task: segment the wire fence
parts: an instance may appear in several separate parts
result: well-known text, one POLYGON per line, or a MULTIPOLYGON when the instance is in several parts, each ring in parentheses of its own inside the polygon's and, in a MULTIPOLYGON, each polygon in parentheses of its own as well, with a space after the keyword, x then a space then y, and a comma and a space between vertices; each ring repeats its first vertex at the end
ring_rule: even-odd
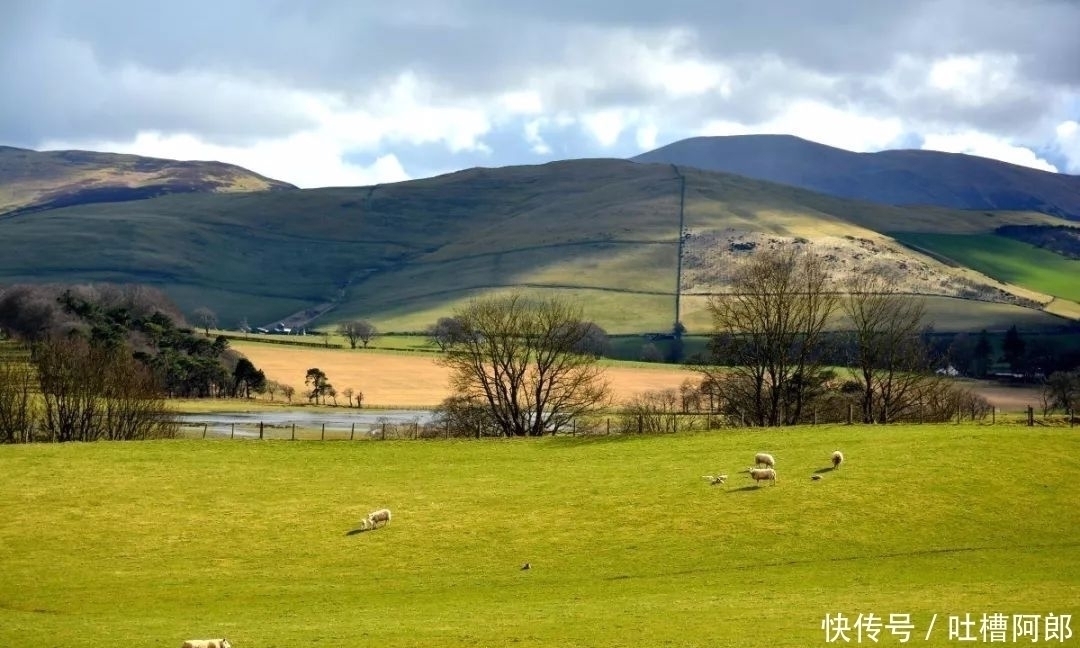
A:
MULTIPOLYGON (((374 421, 346 423, 338 420, 321 423, 303 422, 275 422, 252 420, 233 422, 191 420, 175 421, 178 438, 281 440, 354 441, 405 440, 496 437, 501 435, 496 429, 475 427, 470 429, 452 426, 448 421, 424 420, 420 417, 409 420, 378 419, 374 421)), ((567 436, 667 434, 696 431, 717 431, 754 428, 746 420, 709 412, 664 412, 647 414, 609 414, 577 418, 550 433, 567 436)), ((1080 418, 1072 412, 1042 414, 1030 406, 1025 412, 1001 411, 996 408, 977 412, 958 409, 956 416, 948 421, 926 421, 910 420, 894 421, 889 424, 912 424, 1049 427, 1070 428, 1080 424, 1080 418)), ((825 425, 866 425, 852 412, 848 418, 812 416, 798 427, 809 427, 825 425)))

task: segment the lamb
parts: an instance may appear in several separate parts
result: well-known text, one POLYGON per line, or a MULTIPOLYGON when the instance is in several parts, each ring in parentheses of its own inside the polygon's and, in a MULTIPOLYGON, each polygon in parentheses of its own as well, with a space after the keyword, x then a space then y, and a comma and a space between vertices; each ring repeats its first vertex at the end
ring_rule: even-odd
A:
POLYGON ((221 638, 217 639, 200 639, 188 640, 183 643, 182 648, 231 648, 231 643, 226 639, 221 638))
POLYGON ((775 461, 774 457, 770 454, 766 453, 758 453, 755 457, 755 467, 764 464, 765 467, 770 468, 775 468, 775 461))
POLYGON ((763 480, 770 480, 775 486, 776 480, 776 471, 772 468, 754 468, 749 471, 750 477, 756 481, 754 482, 759 482, 763 480))
POLYGON ((391 510, 383 508, 372 512, 362 521, 362 528, 373 529, 377 527, 378 522, 382 522, 387 525, 391 520, 391 510))
POLYGON ((842 452, 838 450, 832 453, 831 460, 833 465, 833 469, 837 469, 844 459, 842 452))
POLYGON ((721 474, 716 476, 710 475, 706 475, 702 477, 712 485, 721 485, 725 483, 727 478, 727 474, 721 474))

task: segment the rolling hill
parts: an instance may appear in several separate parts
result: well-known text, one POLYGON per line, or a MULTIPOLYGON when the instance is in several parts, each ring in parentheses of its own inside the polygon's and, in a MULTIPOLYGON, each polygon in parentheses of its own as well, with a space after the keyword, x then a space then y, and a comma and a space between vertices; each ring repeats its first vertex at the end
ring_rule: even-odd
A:
POLYGON ((682 140, 635 157, 635 161, 647 163, 668 163, 736 174, 795 186, 835 196, 896 205, 932 205, 960 209, 1036 211, 1072 220, 1080 220, 1080 177, 1042 171, 975 156, 922 150, 891 150, 873 153, 857 153, 824 145, 788 135, 747 135, 720 137, 700 137, 682 140))
POLYGON ((0 146, 0 214, 33 211, 89 203, 130 201, 176 193, 219 193, 295 189, 293 185, 264 177, 237 166, 218 162, 187 162, 131 155, 70 150, 40 152, 26 149, 0 146))
POLYGON ((991 234, 998 226, 1060 224, 1061 219, 1034 212, 973 212, 934 207, 906 208, 849 200, 731 174, 599 158, 495 169, 477 168, 428 179, 379 186, 270 192, 173 194, 137 201, 77 205, 0 217, 0 282, 141 282, 163 287, 187 312, 204 305, 216 310, 223 326, 232 327, 243 317, 253 325, 285 320, 298 325, 323 313, 316 325, 354 316, 371 319, 382 331, 419 331, 474 295, 502 290, 556 291, 581 301, 588 315, 612 332, 666 331, 677 317, 694 333, 710 327, 705 305, 708 295, 723 291, 731 264, 762 247, 786 244, 810 246, 828 256, 837 275, 877 263, 913 293, 931 295, 937 327, 952 330, 1005 326, 1016 321, 1026 326, 1058 325, 1062 320, 1051 313, 1080 316, 1080 306, 1063 296, 998 281, 943 256, 901 244, 890 234, 991 234))

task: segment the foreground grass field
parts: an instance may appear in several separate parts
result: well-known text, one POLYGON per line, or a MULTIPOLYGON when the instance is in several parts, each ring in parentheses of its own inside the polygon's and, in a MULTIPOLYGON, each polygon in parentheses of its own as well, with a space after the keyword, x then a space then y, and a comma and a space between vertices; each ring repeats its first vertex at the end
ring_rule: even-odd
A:
MULTIPOLYGON (((227 635, 237 648, 315 646, 808 646, 822 644, 824 614, 910 613, 916 626, 913 644, 947 646, 947 615, 1080 613, 1080 511, 1080 434, 1009 426, 820 427, 657 437, 522 441, 344 443, 191 441, 0 447, 0 645, 94 647, 106 645, 175 646, 188 637, 227 635), (776 454, 780 483, 756 488, 740 473, 759 449, 776 454), (395 512, 391 525, 373 532, 345 535, 364 513, 383 505, 395 512), (813 482, 838 446, 848 462, 813 482), (709 487, 700 475, 728 472, 729 484, 709 487), (921 641, 934 614, 940 615, 929 642, 921 641)), ((884 631, 882 645, 899 644, 884 631)))

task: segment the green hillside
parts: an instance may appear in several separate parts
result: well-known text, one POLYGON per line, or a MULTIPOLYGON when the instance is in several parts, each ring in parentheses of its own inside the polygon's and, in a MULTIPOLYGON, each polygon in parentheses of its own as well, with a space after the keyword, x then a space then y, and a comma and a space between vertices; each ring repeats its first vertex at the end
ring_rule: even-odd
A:
MULTIPOLYGON (((348 317, 371 318, 382 330, 419 331, 474 295, 498 290, 557 291, 581 300, 588 315, 610 331, 627 333, 668 329, 675 319, 676 287, 682 295, 679 318, 708 326, 690 297, 723 289, 723 274, 737 258, 720 245, 722 236, 754 236, 765 244, 828 241, 838 264, 862 265, 861 254, 876 254, 892 244, 902 256, 914 254, 877 232, 903 230, 981 233, 1002 225, 1057 222, 1052 217, 1031 213, 992 213, 891 207, 845 200, 732 175, 615 160, 575 160, 539 166, 468 170, 431 179, 368 187, 229 194, 185 194, 124 203, 83 205, 0 218, 0 281, 143 282, 163 287, 188 313, 204 304, 217 312, 222 326, 233 327, 244 317, 253 325, 274 322, 312 308, 334 307, 317 325, 348 317), (681 281, 678 275, 680 250, 684 261, 681 281)), ((971 313, 1003 305, 1024 306, 1040 324, 1053 325, 1061 320, 1037 310, 1038 300, 1011 296, 992 285, 989 296, 1006 304, 971 303, 971 313)), ((957 272, 925 256, 909 261, 926 269, 921 283, 930 287, 955 283, 957 272)), ((962 279, 987 287, 995 282, 977 277, 962 279)))
POLYGON ((1019 241, 993 234, 971 235, 961 235, 918 233, 894 233, 897 239, 905 243, 929 250, 996 279, 1028 287, 1034 290, 1075 302, 1080 301, 1080 261, 1019 241))
MULTIPOLYGON (((911 643, 948 647, 948 615, 1073 614, 1080 595, 1080 462, 1080 437, 1064 429, 946 425, 800 428, 638 438, 549 438, 532 441, 331 442, 179 441, 0 447, 0 574, 0 645, 90 648, 109 645, 178 646, 186 638, 226 636, 237 646, 542 647, 656 646, 782 648, 822 645, 824 614, 910 614, 917 628, 911 643), (756 488, 742 471, 762 449, 776 455, 780 481, 756 488), (394 520, 377 531, 346 535, 368 511, 390 507, 394 520), (840 470, 822 472, 837 447, 847 456, 840 470), (728 473, 727 485, 709 486, 701 475, 728 473), (939 615, 929 642, 923 639, 933 615, 939 615)), ((881 644, 900 645, 887 631, 881 644)))
POLYGON ((87 203, 135 200, 175 193, 223 193, 296 189, 293 185, 268 178, 234 165, 209 161, 181 161, 132 155, 73 150, 37 151, 0 145, 0 215, 11 212, 32 211, 87 203))

